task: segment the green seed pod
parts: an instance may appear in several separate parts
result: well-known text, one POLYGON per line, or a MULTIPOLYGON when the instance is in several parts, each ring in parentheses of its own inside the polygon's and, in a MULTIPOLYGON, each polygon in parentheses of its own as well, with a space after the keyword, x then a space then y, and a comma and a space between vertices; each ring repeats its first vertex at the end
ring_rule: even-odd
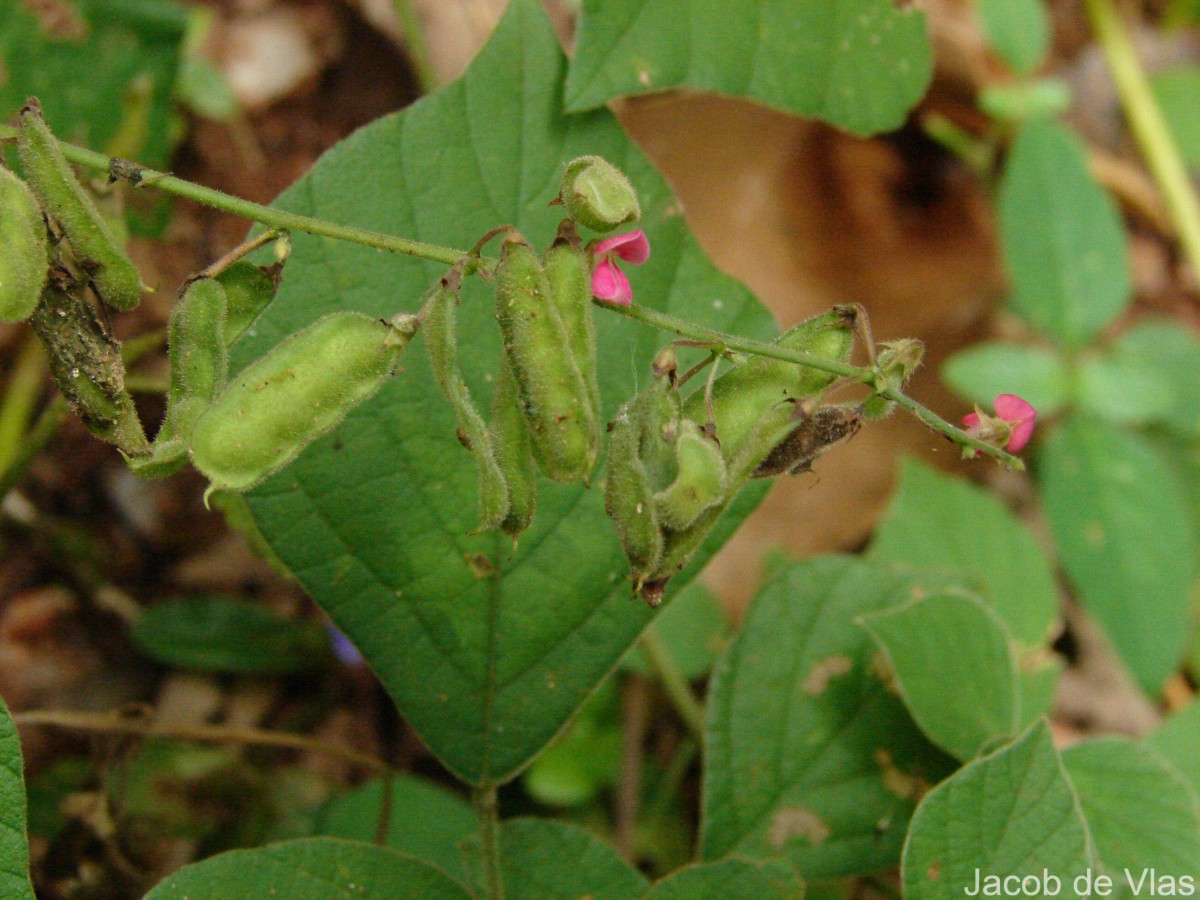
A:
POLYGON ((664 539, 657 519, 653 488, 640 454, 644 425, 645 391, 621 407, 610 427, 607 448, 605 483, 605 508, 615 525, 621 542, 634 573, 635 584, 639 587, 645 574, 655 572, 659 567, 663 551, 664 539))
POLYGON ((540 262, 529 245, 515 231, 506 238, 494 277, 496 286, 496 314, 503 336, 505 353, 517 383, 536 460, 543 473, 554 481, 567 482, 586 480, 598 456, 599 435, 596 417, 589 401, 586 385, 574 360, 559 313, 550 298, 550 289, 540 262))
POLYGON ((492 397, 490 433, 495 456, 507 484, 509 509, 499 527, 514 539, 531 524, 536 507, 537 471, 514 377, 507 363, 503 363, 492 397))
POLYGON ((459 441, 472 453, 478 468, 478 480, 480 532, 499 526, 509 513, 508 489, 495 452, 488 427, 474 406, 469 389, 459 371, 456 323, 462 275, 461 270, 455 269, 442 279, 429 303, 422 329, 434 376, 455 411, 459 441))
POLYGON ((124 387, 124 370, 119 343, 111 337, 97 316, 94 307, 83 295, 83 289, 65 269, 55 268, 29 321, 46 348, 51 372, 61 392, 88 429, 97 437, 116 446, 129 456, 144 456, 150 450, 130 396, 124 387))
POLYGON ((191 435, 192 463, 211 480, 212 489, 246 491, 296 458, 313 441, 332 430, 352 408, 369 398, 395 370, 400 354, 416 330, 414 317, 399 317, 387 322, 357 313, 331 313, 289 337, 237 376, 198 420, 191 435))
POLYGON ((61 227, 63 235, 73 250, 81 268, 86 272, 104 303, 117 310, 131 310, 140 302, 142 287, 139 273, 115 238, 90 197, 78 182, 43 118, 37 101, 30 99, 21 111, 21 127, 18 139, 19 156, 26 178, 46 213, 61 227))
POLYGON ((48 275, 48 249, 45 224, 39 206, 28 186, 9 170, 0 165, 0 247, 4 248, 0 256, 0 321, 15 322, 27 320, 37 305, 48 275))
POLYGON ((591 266, 589 255, 583 250, 573 221, 565 220, 560 226, 556 239, 545 255, 543 264, 552 299, 559 313, 571 352, 586 387, 593 418, 599 423, 601 414, 596 362, 597 354, 591 287, 591 266))
POLYGON ((274 298, 281 280, 282 264, 276 263, 269 266, 259 266, 240 259, 215 277, 226 291, 227 309, 224 331, 224 342, 227 347, 232 345, 263 311, 274 298))
POLYGON ((662 528, 673 531, 680 531, 688 528, 707 510, 723 501, 726 493, 726 466, 719 445, 690 420, 684 419, 679 424, 679 432, 674 445, 677 473, 675 478, 668 487, 654 494, 654 501, 657 518, 662 528))
POLYGON ((617 227, 637 220, 641 213, 637 193, 624 173, 599 156, 584 156, 573 160, 566 165, 560 191, 560 199, 573 219, 598 232, 605 233, 617 227))
MULTIPOLYGON (((831 373, 765 357, 756 358, 736 366, 715 381, 712 392, 712 403, 717 437, 727 460, 731 459, 741 441, 764 413, 784 401, 801 399, 825 387, 835 378, 831 373)), ((784 334, 775 342, 778 346, 838 361, 847 361, 852 348, 854 318, 850 308, 837 307, 829 312, 807 320, 784 334)), ((708 421, 704 390, 700 389, 690 396, 684 406, 684 415, 703 425, 708 421)))

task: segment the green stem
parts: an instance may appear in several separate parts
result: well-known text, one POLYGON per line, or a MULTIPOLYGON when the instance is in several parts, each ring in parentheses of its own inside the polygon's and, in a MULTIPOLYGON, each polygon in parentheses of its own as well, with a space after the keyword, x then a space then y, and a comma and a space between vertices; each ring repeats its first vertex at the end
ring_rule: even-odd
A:
POLYGON ((1182 248, 1194 272, 1200 276, 1200 206, 1178 147, 1157 102, 1131 40, 1111 0, 1085 0, 1085 8, 1114 78, 1131 131, 1164 198, 1182 248))
POLYGON ((643 632, 638 642, 650 665, 660 679, 669 699, 688 728, 698 739, 703 740, 705 719, 703 707, 694 695, 686 679, 676 663, 658 629, 652 623, 643 632))
POLYGON ((46 372, 46 365, 39 341, 34 337, 30 337, 21 348, 15 362, 0 408, 0 473, 4 473, 19 455, 22 449, 22 442, 31 417, 34 405, 43 388, 46 372))
MULTIPOLYGON (((134 164, 118 162, 117 168, 113 167, 113 158, 59 140, 63 153, 71 162, 99 172, 124 172, 137 185, 152 186, 167 192, 277 229, 295 231, 352 242, 382 250, 421 258, 452 265, 465 256, 467 252, 330 222, 261 205, 163 173, 134 164)), ((0 125, 0 141, 16 139, 17 131, 14 127, 0 125)))
MULTIPOLYGON (((781 360, 813 368, 866 384, 874 388, 877 378, 876 372, 868 367, 860 367, 763 342, 727 335, 645 307, 633 306, 627 307, 595 299, 597 306, 654 327, 689 339, 722 344, 727 349, 781 360)), ((999 448, 990 445, 972 436, 942 419, 926 407, 894 388, 883 388, 878 392, 910 412, 932 429, 943 434, 957 445, 971 448, 1017 470, 1025 469, 1021 459, 999 448)))
POLYGON ((472 792, 473 804, 480 821, 481 848, 489 900, 504 900, 504 890, 500 862, 499 834, 500 822, 498 811, 496 786, 476 787, 472 792))
POLYGON ((438 80, 432 66, 425 32, 412 0, 393 0, 393 5, 400 23, 409 57, 422 94, 428 94, 438 87, 438 80))

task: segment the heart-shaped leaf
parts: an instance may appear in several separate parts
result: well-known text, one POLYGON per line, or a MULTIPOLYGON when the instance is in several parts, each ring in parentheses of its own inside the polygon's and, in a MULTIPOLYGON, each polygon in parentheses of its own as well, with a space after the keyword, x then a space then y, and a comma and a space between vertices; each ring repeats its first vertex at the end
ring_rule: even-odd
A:
POLYGON ((34 894, 29 878, 29 849, 26 834, 26 799, 22 759, 18 734, 4 702, 0 698, 0 895, 18 900, 33 900, 34 894))
MULTIPOLYGON (((1074 879, 1085 874, 1094 861, 1091 844, 1080 806, 1051 738, 1048 724, 1040 721, 1016 742, 967 765, 927 794, 913 818, 904 852, 902 875, 905 897, 914 900, 948 900, 969 895, 997 896, 1002 893, 1002 881, 987 891, 980 887, 993 885, 989 878, 1052 876, 1057 879, 1058 895, 1071 896, 1074 879)), ((1029 896, 1051 895, 1035 887, 1029 896)))
POLYGON ((860 135, 895 129, 924 93, 932 73, 932 54, 923 14, 899 11, 889 0, 839 0, 835 3, 796 3, 792 0, 690 0, 684 16, 675 0, 587 0, 579 25, 577 47, 567 83, 567 104, 572 111, 595 108, 618 96, 684 87, 742 97, 800 115, 820 118, 860 135))
POLYGON ((784 854, 809 880, 875 871, 897 862, 907 821, 923 788, 949 770, 944 757, 923 739, 899 700, 880 677, 871 640, 856 618, 913 599, 913 579, 856 559, 828 557, 782 568, 755 598, 737 637, 717 666, 709 700, 700 856, 710 860, 733 854, 761 859, 784 854))
MULTIPOLYGON (((633 642, 652 614, 629 595, 628 566, 604 511, 598 471, 591 488, 542 482, 536 519, 515 552, 504 535, 477 535, 475 467, 455 436, 454 415, 433 380, 419 339, 406 352, 397 376, 337 429, 247 498, 266 539, 364 655, 412 725, 449 769, 469 783, 501 782, 513 776, 549 741, 633 642)), ((630 272, 637 303, 669 310, 716 328, 767 337, 775 330, 769 316, 744 288, 716 271, 688 233, 668 188, 605 110, 567 117, 560 110, 566 63, 544 10, 536 0, 514 0, 490 41, 463 78, 405 111, 374 122, 331 151, 278 202, 289 209, 439 244, 468 247, 492 226, 511 222, 540 247, 551 242, 560 213, 546 205, 555 197, 563 163, 582 154, 600 154, 624 169, 642 194, 643 223, 654 251, 648 263, 630 272)), ((381 255, 365 247, 297 235, 284 287, 241 350, 241 362, 334 308, 380 315, 417 310, 419 299, 444 268, 381 255)), ((616 316, 598 312, 600 383, 608 416, 649 377, 648 362, 665 337, 616 316)), ((466 381, 483 409, 499 364, 500 342, 489 286, 471 278, 459 312, 460 353, 466 381)), ((689 571, 693 573, 763 494, 760 485, 742 495, 689 571)))
POLYGON ((147 895, 145 900, 228 900, 232 897, 285 897, 289 900, 470 900, 471 896, 463 886, 432 866, 389 849, 358 842, 326 838, 311 838, 272 844, 257 849, 229 851, 185 867, 156 886, 147 895))

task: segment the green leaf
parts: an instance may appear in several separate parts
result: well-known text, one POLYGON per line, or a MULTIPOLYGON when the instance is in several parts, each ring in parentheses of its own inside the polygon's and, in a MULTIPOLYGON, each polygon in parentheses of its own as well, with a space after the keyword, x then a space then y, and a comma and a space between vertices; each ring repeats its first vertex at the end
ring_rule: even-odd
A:
MULTIPOLYGON (((467 801, 426 780, 408 775, 394 775, 392 781, 386 843, 388 847, 433 865, 454 877, 466 880, 468 876, 461 847, 478 829, 478 819, 467 801)), ((332 799, 320 813, 316 834, 365 842, 374 842, 385 798, 384 781, 378 777, 332 799)))
POLYGON ((0 895, 13 900, 34 900, 34 893, 29 877, 29 848, 26 833, 26 799, 20 743, 16 728, 2 699, 0 699, 0 895))
MULTIPOLYGON (((1168 68, 1154 74, 1151 78, 1151 87, 1185 163, 1193 170, 1200 168, 1200 67, 1189 65, 1168 68)), ((1196 7, 1200 7, 1194 0, 1188 0, 1196 7)))
POLYGON ((458 883, 430 865, 388 849, 367 844, 328 838, 311 838, 278 843, 251 850, 233 850, 185 867, 158 884, 146 896, 146 900, 228 900, 232 897, 278 897, 299 900, 470 900, 471 895, 458 883))
POLYGON ((1051 35, 1047 13, 1041 0, 976 0, 976 5, 989 43, 997 53, 1018 75, 1029 75, 1041 64, 1049 48, 1051 35))
POLYGON ((1082 603, 1096 617, 1140 685, 1153 695, 1178 665, 1190 634, 1190 590, 1194 575, 1192 525, 1182 491, 1168 467, 1144 440, 1092 419, 1074 416, 1049 435, 1040 458, 1044 504, 1063 566, 1082 603))
MULTIPOLYGON (((536 519, 516 550, 504 535, 475 535, 475 465, 455 436, 454 414, 437 389, 419 341, 401 359, 402 372, 339 427, 247 497, 266 539, 366 658, 413 727, 451 772, 471 783, 501 782, 513 776, 549 741, 622 656, 653 614, 630 596, 627 562, 604 510, 599 470, 591 488, 542 482, 536 519)), ((544 10, 536 0, 515 0, 464 78, 400 113, 377 120, 329 152, 278 203, 289 209, 444 245, 470 246, 492 226, 510 221, 541 248, 551 242, 559 219, 551 201, 566 160, 594 152, 621 166, 639 189, 653 256, 629 273, 638 302, 723 330, 769 337, 776 326, 744 287, 717 272, 689 234, 666 185, 606 111, 567 117, 560 112, 565 60, 544 10)), ((296 234, 287 279, 276 299, 235 350, 238 363, 333 309, 356 309, 375 316, 413 310, 443 267, 380 254, 369 248, 296 234)), ((649 373, 649 362, 668 337, 602 311, 597 316, 604 411, 609 416, 649 373)), ((470 278, 459 313, 460 357, 471 392, 484 409, 501 353, 490 286, 470 278)), ((681 588, 757 502, 766 488, 758 485, 743 494, 692 565, 671 586, 681 588)))
POLYGON ((803 885, 793 869, 785 863, 771 860, 753 862, 739 859, 728 859, 710 863, 689 865, 677 870, 655 884, 644 896, 644 900, 730 900, 734 898, 755 898, 759 900, 796 900, 805 894, 803 885))
POLYGON ((1070 349, 1081 347, 1094 338, 1129 303, 1131 286, 1125 231, 1114 201, 1090 176, 1084 150, 1078 139, 1057 125, 1034 121, 1021 128, 1009 154, 999 198, 999 216, 1005 257, 1013 285, 1012 308, 1032 325, 1070 349))
POLYGON ((1170 403, 1166 409, 1156 408, 1154 416, 1145 419, 1160 424, 1173 434, 1190 439, 1200 438, 1200 340, 1187 328, 1172 320, 1148 320, 1139 323, 1120 336, 1113 348, 1113 356, 1124 363, 1138 365, 1151 371, 1159 387, 1156 392, 1169 389, 1170 403))
POLYGON ((875 871, 896 864, 906 825, 922 787, 947 770, 945 759, 924 741, 899 700, 879 678, 871 639, 855 622, 855 618, 913 599, 912 579, 854 558, 817 558, 779 570, 756 596, 740 631, 714 673, 708 708, 700 857, 709 861, 731 854, 766 859, 783 853, 808 880, 875 871))
MULTIPOLYGON (((676 599, 654 623, 683 676, 690 680, 703 677, 710 672, 717 658, 728 643, 731 630, 730 623, 716 597, 699 582, 694 582, 678 594, 676 599)), ((623 661, 623 668, 649 676, 654 674, 640 647, 635 646, 623 661)))
POLYGON ((1200 795, 1200 753, 1195 752, 1200 743, 1200 701, 1195 701, 1168 717, 1153 734, 1148 737, 1147 743, 1156 750, 1181 774, 1188 780, 1194 792, 1200 795))
POLYGON ((47 23, 44 27, 30 5, 19 0, 0 0, 0 120, 8 121, 30 95, 39 97, 51 128, 63 139, 160 168, 167 162, 171 147, 169 122, 172 112, 171 99, 187 17, 186 8, 168 0, 80 0, 41 6, 47 23))
POLYGON ((1063 359, 1051 349, 986 341, 962 351, 949 358, 941 368, 942 378, 951 389, 962 398, 990 410, 996 396, 1002 393, 1016 394, 1031 403, 1042 417, 1050 416, 1067 404, 1069 397, 1069 373, 1063 359))
POLYGON ((1152 748, 1124 739, 1104 738, 1079 743, 1062 752, 1062 761, 1078 795, 1099 860, 1116 883, 1127 889, 1126 878, 1131 877, 1136 885, 1144 872, 1147 880, 1138 891, 1122 890, 1121 895, 1150 896, 1149 883, 1157 881, 1149 869, 1155 869, 1158 876, 1187 877, 1200 884, 1200 805, 1189 782, 1152 748))
MULTIPOLYGON (((506 896, 542 900, 578 900, 585 897, 595 900, 630 900, 643 895, 648 886, 647 880, 619 856, 613 848, 583 828, 568 823, 543 819, 525 818, 504 821, 500 834, 501 872, 506 896)), ((481 884, 482 872, 476 868, 475 884, 481 884)), ((472 865, 479 867, 478 853, 471 857, 472 865)))
POLYGON ((1023 649, 1041 649, 1058 627, 1058 597, 1051 565, 1031 534, 994 494, 915 460, 904 460, 899 485, 871 544, 870 553, 875 558, 918 568, 954 573, 977 580, 987 600, 1023 649))
POLYGON ((836 3, 798 3, 782 0, 691 0, 684 16, 675 0, 587 0, 579 23, 576 50, 566 85, 566 101, 569 111, 591 110, 617 97, 683 87, 745 98, 801 116, 820 118, 853 133, 866 134, 895 129, 923 95, 931 78, 932 54, 923 14, 899 11, 889 0, 840 0, 836 3))
POLYGON ((623 736, 619 697, 614 679, 607 679, 584 705, 567 728, 523 773, 522 782, 527 792, 538 802, 551 806, 582 806, 592 801, 602 789, 616 783, 619 777, 623 736))
POLYGON ((315 667, 328 659, 329 636, 319 623, 285 618, 257 603, 216 595, 201 595, 168 601, 149 608, 132 628, 131 637, 141 651, 155 660, 168 665, 197 670, 246 674, 280 674, 315 667))
POLYGON ((1126 354, 1095 356, 1082 364, 1078 371, 1078 398, 1080 409, 1118 425, 1142 425, 1170 420, 1177 403, 1170 376, 1151 361, 1126 354))
POLYGON ((1046 722, 1039 722, 1017 740, 994 753, 970 763, 926 795, 913 818, 902 864, 903 895, 910 900, 959 900, 967 890, 977 893, 977 877, 1050 874, 1059 879, 1060 896, 1072 896, 1071 886, 1093 863, 1091 844, 1075 792, 1065 775, 1046 722))
POLYGON ((914 719, 933 742, 963 761, 973 758, 982 750, 1016 731, 1021 704, 1015 663, 1011 653, 1009 636, 1002 621, 977 598, 947 594, 922 598, 899 607, 867 615, 860 620, 884 651, 898 686, 914 719))

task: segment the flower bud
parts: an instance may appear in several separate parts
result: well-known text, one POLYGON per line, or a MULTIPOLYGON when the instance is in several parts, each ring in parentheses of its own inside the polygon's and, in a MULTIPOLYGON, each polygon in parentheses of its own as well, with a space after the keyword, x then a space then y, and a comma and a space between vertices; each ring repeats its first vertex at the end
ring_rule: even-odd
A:
POLYGON ((605 233, 617 227, 638 220, 641 214, 637 193, 628 178, 617 168, 599 156, 584 156, 571 161, 565 167, 560 194, 560 198, 572 218, 595 231, 605 233))

